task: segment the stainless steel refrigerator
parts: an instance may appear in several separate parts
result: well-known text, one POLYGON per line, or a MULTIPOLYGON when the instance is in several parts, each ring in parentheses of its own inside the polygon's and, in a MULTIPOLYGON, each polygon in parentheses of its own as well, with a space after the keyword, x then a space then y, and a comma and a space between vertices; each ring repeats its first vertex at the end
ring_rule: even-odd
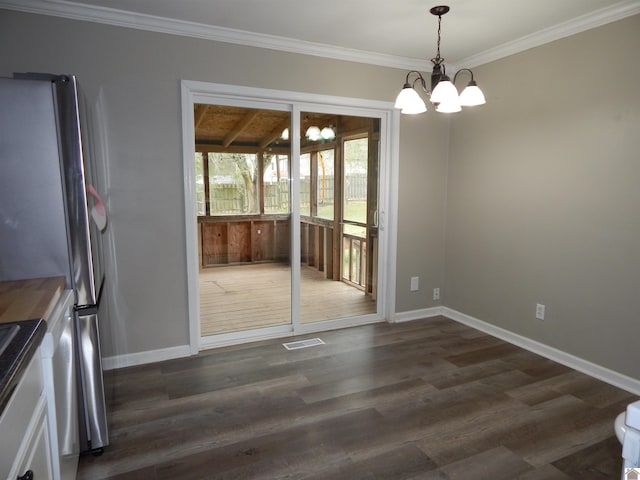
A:
POLYGON ((101 296, 104 284, 102 238, 106 225, 106 213, 98 192, 100 179, 95 176, 95 160, 92 152, 86 113, 76 78, 69 75, 15 74, 13 78, 0 78, 0 281, 56 276, 65 276, 67 287, 75 292, 75 326, 80 437, 80 452, 100 453, 108 443, 108 437, 98 324, 102 319, 101 296))

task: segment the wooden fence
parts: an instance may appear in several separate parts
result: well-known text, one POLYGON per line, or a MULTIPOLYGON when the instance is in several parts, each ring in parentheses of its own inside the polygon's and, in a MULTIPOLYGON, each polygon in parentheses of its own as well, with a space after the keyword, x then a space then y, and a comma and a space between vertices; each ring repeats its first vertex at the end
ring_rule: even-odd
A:
MULTIPOLYGON (((248 212, 247 199, 244 186, 240 184, 213 184, 211 188, 211 211, 213 215, 220 214, 242 214, 259 212, 248 212)), ((264 197, 265 213, 284 213, 289 211, 290 195, 288 178, 277 182, 264 182, 264 197)), ((346 200, 366 200, 367 190, 367 174, 351 174, 346 176, 345 187, 346 200)), ((334 193, 334 176, 328 176, 318 182, 318 201, 326 205, 331 205, 335 202, 334 193)), ((301 210, 308 210, 311 200, 311 188, 309 176, 300 179, 300 188, 301 210)), ((199 204, 204 200, 199 198, 199 204)))

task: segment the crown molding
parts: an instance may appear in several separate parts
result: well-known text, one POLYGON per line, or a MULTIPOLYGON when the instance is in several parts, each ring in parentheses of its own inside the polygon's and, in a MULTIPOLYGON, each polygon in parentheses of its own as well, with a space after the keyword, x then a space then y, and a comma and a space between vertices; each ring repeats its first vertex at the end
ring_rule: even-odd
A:
POLYGON ((456 62, 460 65, 470 68, 488 63, 512 55, 579 33, 631 16, 640 14, 640 0, 625 0, 615 4, 576 18, 544 29, 534 33, 466 58, 456 62))
MULTIPOLYGON (((47 15, 169 34, 255 47, 300 54, 401 69, 426 71, 432 68, 428 60, 418 59, 345 48, 284 37, 257 33, 125 11, 100 6, 81 4, 65 0, 0 0, 0 9, 47 15)), ((640 0, 624 0, 613 5, 542 30, 458 61, 455 63, 470 68, 487 63, 633 15, 640 14, 640 0)))
POLYGON ((119 10, 100 6, 80 4, 64 0, 0 0, 0 9, 4 9, 66 18, 182 36, 242 45, 334 59, 402 69, 426 69, 428 62, 411 58, 345 48, 284 37, 257 33, 222 27, 119 10))

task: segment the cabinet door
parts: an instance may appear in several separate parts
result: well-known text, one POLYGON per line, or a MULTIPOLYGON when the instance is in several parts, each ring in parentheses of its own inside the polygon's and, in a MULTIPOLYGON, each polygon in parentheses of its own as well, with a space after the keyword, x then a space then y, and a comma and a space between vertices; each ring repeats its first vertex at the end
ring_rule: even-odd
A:
POLYGON ((41 397, 25 435, 21 450, 20 450, 12 471, 8 478, 11 479, 24 477, 31 470, 33 480, 53 480, 53 475, 51 465, 50 447, 47 417, 46 402, 44 397, 41 397))
POLYGON ((28 441, 28 437, 32 434, 35 423, 35 414, 38 410, 38 406, 44 402, 42 398, 42 374, 39 349, 34 355, 24 372, 4 411, 0 417, 0 479, 6 479, 15 480, 17 476, 17 462, 22 460, 28 441))
POLYGON ((73 296, 68 291, 63 297, 47 322, 49 328, 42 345, 43 357, 44 389, 48 404, 49 423, 53 471, 55 480, 75 480, 80 448, 76 384, 76 363, 73 345, 73 296))

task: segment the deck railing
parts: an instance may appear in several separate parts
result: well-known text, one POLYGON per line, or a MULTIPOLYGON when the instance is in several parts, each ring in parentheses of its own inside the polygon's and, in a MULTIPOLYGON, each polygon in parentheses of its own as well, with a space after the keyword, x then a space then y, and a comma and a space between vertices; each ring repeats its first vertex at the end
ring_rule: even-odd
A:
MULTIPOLYGON (((198 217, 201 267, 205 267, 243 263, 274 262, 288 262, 290 258, 290 215, 243 215, 238 216, 198 217)), ((371 248, 365 236, 352 233, 344 233, 340 236, 334 238, 334 222, 329 220, 304 216, 301 220, 301 262, 325 273, 326 278, 344 281, 372 293, 371 283, 375 281, 375 272, 368 276, 368 258, 371 248)), ((375 237, 373 249, 375 254, 375 237)), ((348 224, 359 226, 352 222, 348 224)))
POLYGON ((342 234, 343 252, 343 261, 342 278, 346 281, 364 288, 366 284, 366 267, 367 245, 365 238, 350 234, 342 234))

